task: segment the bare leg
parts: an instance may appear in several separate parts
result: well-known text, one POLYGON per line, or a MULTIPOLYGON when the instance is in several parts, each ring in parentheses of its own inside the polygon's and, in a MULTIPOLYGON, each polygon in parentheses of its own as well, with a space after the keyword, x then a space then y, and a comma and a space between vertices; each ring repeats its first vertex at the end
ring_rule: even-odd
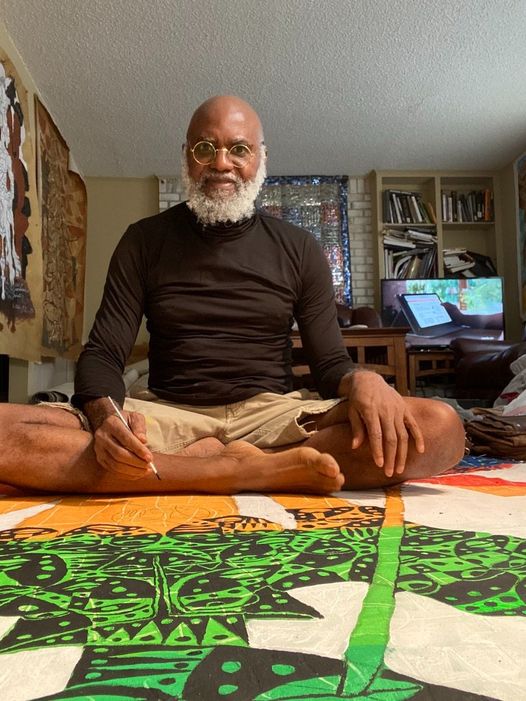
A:
POLYGON ((350 450, 351 438, 350 424, 347 418, 347 402, 342 402, 318 420, 319 431, 303 444, 334 456, 345 476, 345 489, 363 489, 393 484, 410 479, 415 479, 433 476, 457 464, 464 454, 464 432, 462 423, 455 411, 446 404, 435 400, 403 397, 410 405, 423 433, 425 442, 425 453, 418 454, 411 439, 404 474, 387 478, 381 468, 374 464, 367 441, 355 450, 350 450))
POLYGON ((0 481, 14 486, 56 492, 79 493, 182 492, 200 492, 222 494, 230 494, 242 491, 258 491, 328 493, 341 488, 344 479, 334 458, 309 447, 299 447, 277 454, 268 454, 242 441, 236 441, 225 447, 214 439, 204 439, 178 455, 154 454, 154 461, 162 477, 160 482, 152 475, 133 481, 105 470, 96 461, 92 445, 93 441, 91 434, 81 430, 77 418, 72 414, 57 408, 8 404, 0 404, 0 481))

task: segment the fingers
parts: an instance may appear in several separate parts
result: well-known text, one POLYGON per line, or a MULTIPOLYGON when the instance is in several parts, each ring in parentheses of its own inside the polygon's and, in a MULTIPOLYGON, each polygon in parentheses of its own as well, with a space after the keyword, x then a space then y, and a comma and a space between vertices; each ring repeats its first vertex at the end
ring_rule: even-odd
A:
POLYGON ((408 443, 409 435, 404 422, 404 417, 399 417, 395 417, 394 425, 395 441, 393 454, 389 454, 389 458, 386 462, 384 469, 386 476, 391 477, 395 473, 398 475, 403 473, 405 468, 408 452, 408 443))
POLYGON ((413 440, 417 453, 423 453, 425 448, 423 435, 419 425, 403 399, 395 390, 383 382, 364 374, 355 380, 349 398, 349 417, 352 435, 352 450, 360 447, 367 437, 372 459, 377 466, 382 469, 387 477, 403 474, 408 458, 410 445, 413 440))
POLYGON ((351 448, 356 449, 362 445, 367 435, 365 428, 359 413, 354 407, 350 405, 349 410, 349 419, 351 426, 352 441, 351 448))
MULTIPOLYGON (((116 460, 115 457, 108 452, 100 449, 95 448, 95 452, 98 463, 104 468, 110 472, 115 473, 132 480, 140 479, 146 476, 150 471, 146 463, 142 463, 142 466, 136 466, 128 464, 120 460, 116 460)), ((125 459, 127 454, 123 452, 122 459, 125 459)))
POLYGON ((419 425, 414 417, 412 413, 408 412, 405 417, 405 424, 408 429, 410 434, 414 441, 417 452, 421 454, 425 452, 425 444, 423 434, 419 425))
POLYGON ((136 412, 129 412, 127 417, 130 428, 134 435, 145 445, 147 441, 146 430, 146 420, 144 415, 136 412))
POLYGON ((148 463, 154 458, 142 440, 142 435, 146 440, 144 417, 138 414, 129 416, 130 428, 123 424, 116 415, 109 416, 97 430, 94 435, 94 448, 97 460, 104 468, 132 479, 137 479, 145 476, 150 470, 148 463), (139 437, 131 430, 132 426, 139 432, 139 437))
POLYGON ((368 407, 359 412, 352 407, 349 412, 353 437, 352 444, 352 448, 357 448, 362 444, 367 436, 372 457, 375 463, 378 467, 382 468, 384 464, 384 450, 383 441, 384 437, 381 422, 378 412, 373 408, 368 407), (356 414, 356 420, 352 417, 356 414))

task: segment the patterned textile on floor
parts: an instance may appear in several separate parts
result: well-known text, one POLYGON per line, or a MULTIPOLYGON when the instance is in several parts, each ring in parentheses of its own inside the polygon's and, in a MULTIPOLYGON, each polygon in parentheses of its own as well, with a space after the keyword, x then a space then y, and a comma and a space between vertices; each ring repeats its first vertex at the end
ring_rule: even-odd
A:
POLYGON ((103 700, 266 701, 282 699, 367 699, 379 701, 497 699, 515 701, 526 698, 526 464, 471 458, 441 477, 409 483, 385 490, 340 493, 331 497, 247 495, 233 497, 189 496, 90 496, 30 495, 5 488, 0 503, 0 699, 24 701, 35 699, 103 700))

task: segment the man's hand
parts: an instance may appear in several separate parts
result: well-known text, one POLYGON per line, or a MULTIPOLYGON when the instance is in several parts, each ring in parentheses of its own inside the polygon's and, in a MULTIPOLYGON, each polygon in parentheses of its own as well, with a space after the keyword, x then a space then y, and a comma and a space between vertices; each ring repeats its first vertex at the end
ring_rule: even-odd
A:
POLYGON ((414 440, 417 452, 424 453, 424 442, 423 435, 414 417, 403 398, 378 374, 367 370, 358 370, 343 378, 340 387, 342 396, 347 395, 349 402, 349 418, 352 434, 352 449, 360 448, 367 436, 375 465, 383 469, 387 477, 403 473, 407 457, 409 439, 414 440))
POLYGON ((452 320, 456 323, 460 325, 466 324, 465 316, 459 309, 456 305, 449 302, 443 302, 442 305, 449 314, 452 320))
POLYGON ((145 476, 150 470, 148 463, 154 459, 147 445, 145 416, 136 412, 121 412, 128 423, 129 430, 122 422, 116 414, 108 399, 102 398, 85 404, 84 410, 94 430, 94 449, 97 461, 103 467, 109 471, 117 473, 130 479, 138 479, 145 476))

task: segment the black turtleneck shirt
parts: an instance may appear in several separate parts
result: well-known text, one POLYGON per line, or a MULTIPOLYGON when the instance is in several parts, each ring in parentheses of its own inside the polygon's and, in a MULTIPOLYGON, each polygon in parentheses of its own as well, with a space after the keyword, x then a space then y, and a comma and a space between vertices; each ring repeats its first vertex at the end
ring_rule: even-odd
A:
POLYGON ((290 329, 296 319, 319 392, 324 397, 335 396, 341 377, 353 366, 344 347, 337 321, 330 270, 319 244, 309 232, 261 212, 237 225, 202 227, 185 203, 129 226, 112 256, 102 299, 89 340, 78 361, 73 404, 81 407, 88 400, 110 395, 122 403, 124 398, 123 369, 134 343, 144 313, 149 333, 149 387, 155 394, 174 403, 196 405, 220 405, 242 400, 262 392, 286 393, 292 389, 290 329))

